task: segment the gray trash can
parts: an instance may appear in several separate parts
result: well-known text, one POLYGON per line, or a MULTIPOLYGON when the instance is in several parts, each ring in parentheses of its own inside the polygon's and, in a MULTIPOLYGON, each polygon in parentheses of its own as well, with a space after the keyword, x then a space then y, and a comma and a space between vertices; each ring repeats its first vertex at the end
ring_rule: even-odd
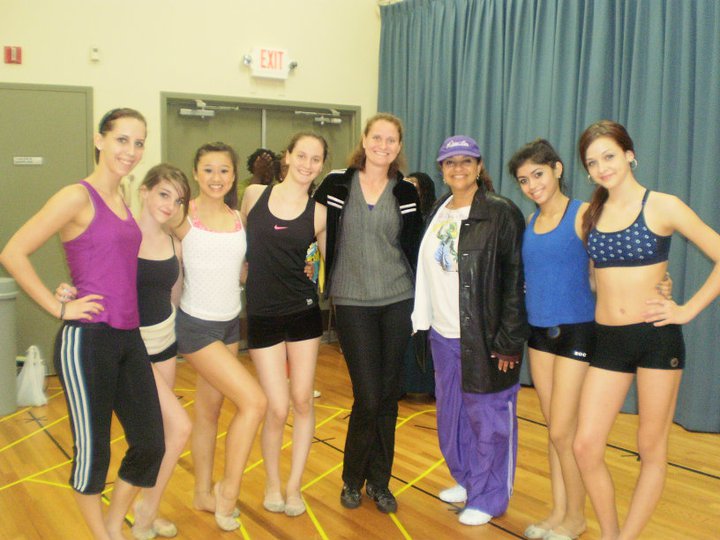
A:
POLYGON ((16 358, 16 299, 18 291, 15 281, 10 278, 0 277, 0 416, 9 414, 17 410, 17 398, 16 381, 17 377, 16 358))

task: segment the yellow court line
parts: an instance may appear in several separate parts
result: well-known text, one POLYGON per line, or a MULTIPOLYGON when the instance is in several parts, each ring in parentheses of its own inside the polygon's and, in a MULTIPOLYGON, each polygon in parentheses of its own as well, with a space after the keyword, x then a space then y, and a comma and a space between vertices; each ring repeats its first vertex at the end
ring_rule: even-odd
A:
POLYGON ((414 479, 409 482, 393 493, 397 497, 405 491, 413 486, 429 474, 434 470, 445 462, 445 458, 441 458, 430 467, 414 479))
POLYGON ((71 490, 73 488, 68 484, 62 484, 57 482, 53 482, 45 480, 34 478, 36 479, 31 479, 27 480, 27 482, 48 485, 55 487, 71 490))
POLYGON ((4 447, 0 448, 0 453, 8 449, 13 447, 37 434, 42 432, 55 425, 67 419, 69 417, 66 415, 34 431, 27 435, 22 437, 14 442, 10 443, 4 447))
MULTIPOLYGON (((29 410, 34 407, 25 407, 15 412, 0 418, 0 423, 15 417, 29 410)), ((65 392, 61 391, 48 397, 48 401, 49 401, 58 396, 63 394, 65 392)))
POLYGON ((1 418, 0 419, 0 423, 15 417, 28 411, 31 407, 25 407, 21 409, 20 409, 15 412, 1 418))
POLYGON ((29 480, 33 479, 46 473, 71 463, 73 460, 67 460, 41 471, 37 472, 25 477, 0 487, 0 492, 4 490, 29 480))
MULTIPOLYGON (((343 412, 338 410, 337 412, 320 422, 315 425, 315 430, 332 420, 343 412)), ((248 465, 244 471, 244 474, 252 470, 264 462, 264 457, 255 462, 250 465, 248 465)), ((292 445, 292 439, 291 439, 285 443, 281 446, 281 451, 287 448, 292 445)))
POLYGON ((319 534, 321 539, 328 540, 328 536, 322 527, 319 521, 305 498, 303 498, 306 508, 307 513, 319 534))
POLYGON ((241 522, 240 525, 240 531, 242 535, 245 540, 250 540, 251 537, 250 536, 247 530, 241 522))
POLYGON ((337 410, 341 412, 346 411, 344 412, 349 412, 352 410, 350 409, 337 406, 326 405, 318 404, 316 402, 315 407, 333 410, 337 410))
POLYGON ((395 513, 392 513, 388 514, 397 527, 398 528, 405 539, 411 540, 412 538, 402 524, 397 517, 395 513))
POLYGON ((331 468, 324 473, 318 476, 314 479, 304 485, 301 489, 301 491, 304 491, 330 474, 340 468, 344 464, 341 462, 331 468))
POLYGON ((434 408, 432 409, 428 409, 414 413, 411 415, 401 420, 396 426, 396 430, 403 425, 418 416, 428 413, 435 413, 436 409, 434 408))

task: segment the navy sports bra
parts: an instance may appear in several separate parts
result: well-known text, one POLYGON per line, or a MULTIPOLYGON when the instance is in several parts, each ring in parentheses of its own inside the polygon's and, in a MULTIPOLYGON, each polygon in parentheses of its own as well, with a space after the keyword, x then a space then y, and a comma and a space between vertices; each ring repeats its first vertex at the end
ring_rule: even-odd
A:
POLYGON ((595 268, 618 267, 645 266, 667 261, 672 236, 663 236, 655 234, 647 227, 644 217, 644 209, 650 190, 646 190, 642 200, 642 206, 640 212, 633 223, 624 230, 612 232, 602 232, 593 227, 588 236, 587 247, 588 255, 594 262, 595 268))

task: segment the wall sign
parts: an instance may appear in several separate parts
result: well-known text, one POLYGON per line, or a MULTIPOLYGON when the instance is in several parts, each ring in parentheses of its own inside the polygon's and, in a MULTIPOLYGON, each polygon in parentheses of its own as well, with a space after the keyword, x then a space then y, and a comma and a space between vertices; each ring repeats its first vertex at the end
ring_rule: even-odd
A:
POLYGON ((290 70, 293 66, 288 54, 287 50, 270 48, 257 47, 252 49, 250 56, 251 58, 250 66, 252 76, 257 77, 280 79, 287 79, 290 70))
POLYGON ((39 156, 31 157, 33 156, 13 156, 13 165, 20 166, 35 166, 44 164, 44 158, 39 156))

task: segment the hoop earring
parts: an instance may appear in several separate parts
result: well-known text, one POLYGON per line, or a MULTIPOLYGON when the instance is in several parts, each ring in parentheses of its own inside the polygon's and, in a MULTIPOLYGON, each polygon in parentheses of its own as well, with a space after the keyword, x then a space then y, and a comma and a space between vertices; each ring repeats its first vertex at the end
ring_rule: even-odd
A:
POLYGON ((590 174, 587 175, 588 182, 590 185, 594 185, 594 183, 590 174))
POLYGON ((636 169, 638 165, 636 158, 633 158, 629 163, 631 169, 636 169))

